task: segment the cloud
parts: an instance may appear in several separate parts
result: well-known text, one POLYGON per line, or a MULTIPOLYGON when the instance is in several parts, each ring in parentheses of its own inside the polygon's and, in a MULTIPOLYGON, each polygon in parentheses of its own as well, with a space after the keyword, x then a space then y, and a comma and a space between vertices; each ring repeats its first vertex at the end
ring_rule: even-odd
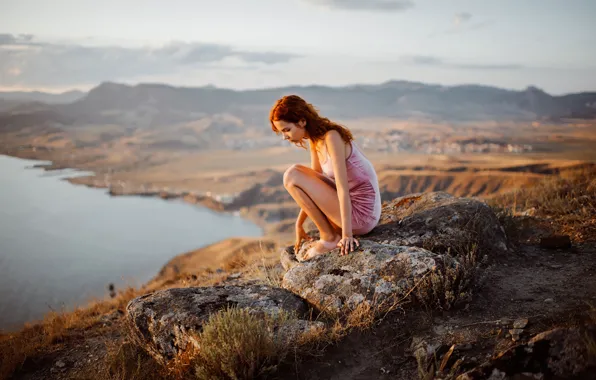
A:
POLYGON ((29 34, 21 34, 17 35, 9 34, 4 34, 0 33, 0 46, 5 45, 11 45, 23 43, 30 43, 33 38, 33 35, 29 34))
POLYGON ((436 30, 427 35, 427 37, 434 37, 442 35, 451 35, 456 34, 482 29, 491 24, 491 21, 484 21, 472 22, 473 15, 468 12, 460 12, 453 15, 452 21, 452 25, 446 28, 436 30))
POLYGON ((0 86, 30 85, 35 86, 63 85, 106 81, 125 80, 143 76, 164 75, 197 68, 247 69, 287 62, 299 56, 280 52, 250 51, 235 48, 231 46, 215 44, 174 42, 158 47, 87 46, 78 44, 63 44, 39 42, 32 36, 22 35, 0 34, 0 86))
POLYGON ((511 63, 499 63, 495 64, 491 63, 490 64, 482 63, 462 63, 445 61, 445 60, 439 57, 419 55, 415 55, 413 56, 405 56, 401 58, 400 63, 417 66, 429 66, 441 68, 468 70, 516 70, 525 68, 525 66, 523 65, 511 63))
POLYGON ((404 0, 303 0, 313 4, 327 7, 337 9, 359 11, 404 11, 411 8, 415 5, 412 1, 404 0))
POLYGON ((472 17, 472 16, 470 13, 466 12, 463 12, 455 14, 453 22, 455 26, 459 26, 463 24, 468 22, 472 17))

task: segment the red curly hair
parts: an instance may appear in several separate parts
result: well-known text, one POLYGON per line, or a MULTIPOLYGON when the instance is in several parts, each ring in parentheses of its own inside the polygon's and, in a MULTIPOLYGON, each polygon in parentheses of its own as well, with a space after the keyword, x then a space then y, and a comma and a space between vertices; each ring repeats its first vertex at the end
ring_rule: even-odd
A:
MULTIPOLYGON (((344 141, 348 143, 354 139, 352 133, 346 128, 332 121, 325 117, 320 116, 315 107, 297 95, 288 95, 281 98, 276 102, 270 111, 269 118, 272 130, 279 135, 280 133, 275 127, 273 121, 283 121, 296 124, 301 120, 306 120, 305 128, 309 139, 315 143, 323 139, 326 133, 330 130, 334 130, 338 131, 344 141)), ((304 143, 301 141, 295 145, 305 148, 304 143)))

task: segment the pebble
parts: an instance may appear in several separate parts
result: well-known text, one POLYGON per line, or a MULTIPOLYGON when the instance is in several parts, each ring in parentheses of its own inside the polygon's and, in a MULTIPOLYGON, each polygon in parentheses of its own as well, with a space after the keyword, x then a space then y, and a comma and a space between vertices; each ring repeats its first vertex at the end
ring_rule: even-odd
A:
POLYGON ((546 303, 553 303, 554 301, 554 299, 550 298, 548 298, 543 301, 546 303))
POLYGON ((61 368, 65 367, 66 364, 63 361, 59 360, 55 363, 55 365, 56 367, 61 368))
POLYGON ((520 340, 520 336, 523 332, 523 329, 510 329, 509 332, 513 341, 517 341, 520 340))
POLYGON ((524 329, 527 325, 529 321, 527 320, 529 319, 518 319, 514 321, 513 326, 514 329, 524 329))

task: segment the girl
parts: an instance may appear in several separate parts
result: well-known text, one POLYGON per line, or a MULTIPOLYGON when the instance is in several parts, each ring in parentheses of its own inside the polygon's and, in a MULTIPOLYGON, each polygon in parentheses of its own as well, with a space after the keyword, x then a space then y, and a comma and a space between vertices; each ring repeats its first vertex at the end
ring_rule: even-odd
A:
POLYGON ((273 131, 296 145, 306 149, 304 144, 308 141, 310 149, 311 168, 301 165, 293 165, 284 173, 283 182, 286 189, 301 208, 296 223, 296 235, 295 252, 297 253, 302 239, 311 240, 304 230, 303 225, 306 217, 310 217, 320 232, 320 239, 309 248, 304 256, 304 261, 339 247, 341 256, 354 250, 360 243, 353 236, 367 234, 377 225, 381 214, 381 200, 377 176, 373 166, 356 144, 350 131, 344 127, 318 114, 313 106, 297 95, 283 96, 276 102, 270 111, 269 117, 273 131))

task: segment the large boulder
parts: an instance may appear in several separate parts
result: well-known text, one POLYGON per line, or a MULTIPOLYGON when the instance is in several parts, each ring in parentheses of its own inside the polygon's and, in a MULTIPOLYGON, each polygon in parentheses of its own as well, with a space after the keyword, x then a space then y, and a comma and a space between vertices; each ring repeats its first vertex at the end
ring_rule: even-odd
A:
MULTIPOLYGON (((347 256, 338 256, 338 249, 304 263, 298 260, 310 244, 303 244, 296 254, 290 246, 281 251, 281 263, 285 270, 282 286, 305 299, 318 308, 333 312, 342 311, 345 306, 353 307, 362 302, 380 302, 391 299, 398 299, 409 292, 419 279, 434 270, 452 269, 459 264, 475 265, 477 253, 481 255, 480 263, 483 257, 507 252, 508 243, 504 230, 493 211, 486 203, 475 199, 455 197, 443 192, 408 195, 384 203, 380 222, 369 234, 358 237, 362 246, 347 256)), ((475 271, 460 271, 462 276, 474 276, 475 271)), ((462 283, 473 283, 471 278, 462 278, 462 283)), ((316 232, 311 235, 317 237, 316 232)))
POLYGON ((160 363, 165 364, 175 357, 177 353, 186 348, 189 343, 198 348, 199 344, 195 337, 202 331, 202 327, 212 314, 231 306, 248 309, 256 313, 265 313, 274 317, 283 311, 297 317, 291 319, 292 326, 285 325, 277 331, 284 336, 279 339, 291 339, 310 327, 311 323, 304 319, 308 314, 309 309, 304 300, 286 290, 262 285, 249 284, 242 286, 225 285, 210 287, 177 288, 158 291, 135 298, 127 306, 127 324, 131 337, 160 363))
POLYGON ((366 238, 375 241, 388 243, 393 245, 414 246, 425 248, 437 253, 449 252, 453 255, 464 253, 471 245, 476 244, 483 255, 500 254, 505 253, 508 249, 508 242, 504 229, 492 209, 483 201, 471 198, 456 197, 444 192, 414 194, 397 198, 383 204, 381 219, 378 225, 366 238))
POLYGON ((420 278, 439 267, 456 265, 456 261, 449 256, 436 254, 422 248, 381 244, 366 240, 360 240, 360 247, 348 255, 339 256, 338 249, 304 262, 299 262, 292 257, 291 251, 287 249, 282 252, 282 264, 288 269, 283 278, 282 286, 305 299, 319 309, 332 313, 338 313, 355 308, 359 303, 366 303, 380 305, 391 303, 405 296, 420 278))
POLYGON ((538 334, 527 343, 516 346, 498 355, 488 362, 459 376, 458 380, 512 379, 569 379, 586 380, 596 378, 596 325, 570 328, 559 328, 538 334))

